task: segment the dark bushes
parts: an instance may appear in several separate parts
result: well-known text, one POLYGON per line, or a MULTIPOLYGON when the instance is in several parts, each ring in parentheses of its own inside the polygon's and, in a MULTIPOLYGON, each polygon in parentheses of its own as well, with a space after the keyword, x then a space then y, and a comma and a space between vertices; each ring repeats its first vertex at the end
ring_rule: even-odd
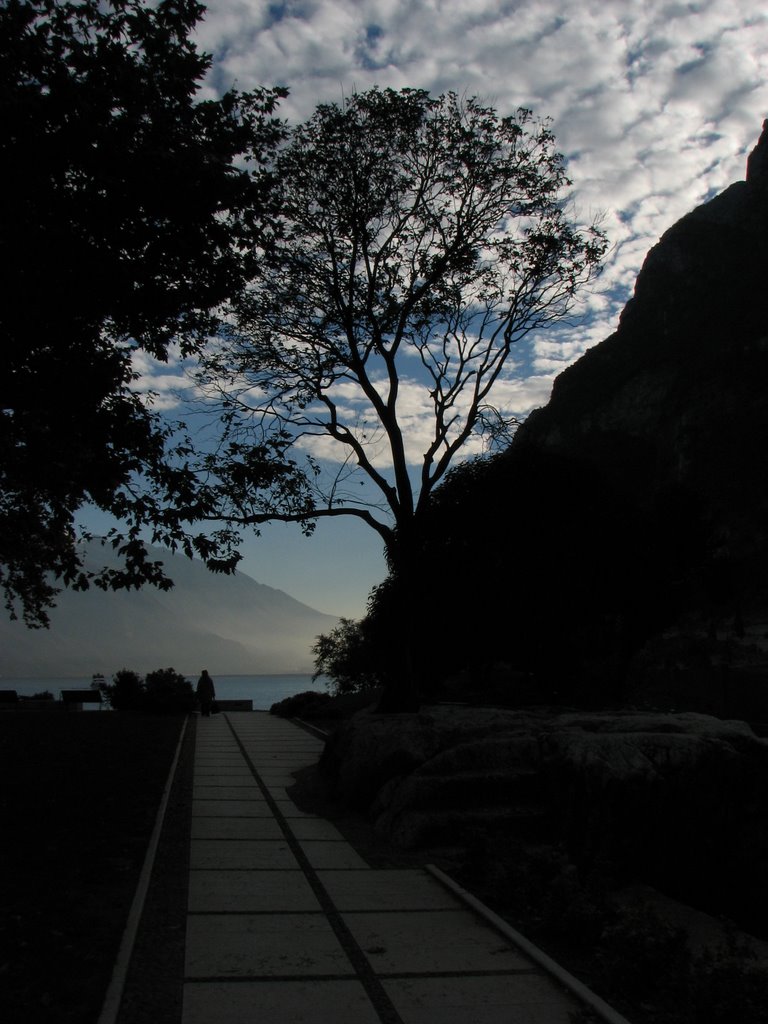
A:
POLYGON ((172 668, 156 670, 148 674, 145 681, 146 700, 150 710, 159 713, 166 713, 191 712, 195 707, 196 701, 191 683, 182 675, 178 673, 172 668))
MULTIPOLYGON (((637 1024, 756 1024, 763 1021, 768 1000, 768 968, 748 937, 724 926, 722 939, 704 947, 692 942, 685 925, 656 909, 646 893, 622 898, 622 886, 605 863, 586 875, 578 871, 561 845, 533 845, 504 837, 479 837, 459 875, 461 882, 516 926, 637 1024)), ((573 1016, 573 1024, 597 1024, 597 1018, 586 1012, 573 1016)))
POLYGON ((305 719, 339 720, 347 719, 359 711, 377 703, 381 695, 380 687, 332 696, 328 694, 315 691, 305 691, 291 696, 271 706, 270 713, 283 717, 295 717, 305 719))
POLYGON ((145 679, 132 670, 122 669, 114 674, 112 684, 101 683, 99 687, 108 703, 113 709, 121 711, 137 711, 156 714, 186 714, 195 709, 195 699, 192 684, 182 675, 171 668, 155 670, 147 675, 145 679))
POLYGON ((331 698, 329 694, 313 691, 304 691, 277 702, 270 707, 270 713, 281 717, 320 718, 333 718, 339 716, 331 704, 331 698))

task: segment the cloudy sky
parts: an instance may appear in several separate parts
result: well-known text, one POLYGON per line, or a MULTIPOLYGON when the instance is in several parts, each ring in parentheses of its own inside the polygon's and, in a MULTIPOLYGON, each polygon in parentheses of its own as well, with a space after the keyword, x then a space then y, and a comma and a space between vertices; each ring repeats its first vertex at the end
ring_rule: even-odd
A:
MULTIPOLYGON (((584 299, 580 324, 537 339, 504 390, 508 407, 522 414, 546 402, 554 374, 612 332, 647 251, 676 219, 744 175, 745 161, 768 114, 768 13, 760 0, 701 0, 687 3, 656 0, 305 0, 269 3, 256 0, 212 0, 198 35, 199 45, 216 59, 205 88, 213 95, 233 86, 286 85, 291 93, 279 111, 293 123, 309 116, 318 101, 334 101, 372 86, 419 87, 436 94, 450 90, 477 96, 504 115, 523 105, 552 120, 559 147, 567 158, 576 208, 585 221, 599 213, 612 247, 602 275, 584 299)), ((292 529, 268 527, 261 538, 246 545, 243 570, 324 611, 361 615, 368 590, 385 575, 378 537, 362 527, 326 525, 309 541, 292 529)))

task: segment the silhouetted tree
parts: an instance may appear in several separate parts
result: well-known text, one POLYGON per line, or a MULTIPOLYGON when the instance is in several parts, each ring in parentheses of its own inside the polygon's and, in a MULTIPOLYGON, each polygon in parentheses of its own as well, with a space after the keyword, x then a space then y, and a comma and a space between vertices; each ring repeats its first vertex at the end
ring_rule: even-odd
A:
POLYGON ((192 683, 181 674, 171 667, 166 669, 159 669, 147 674, 145 681, 147 708, 156 713, 189 713, 195 708, 195 696, 192 683))
POLYGON ((142 708, 145 696, 144 682, 141 676, 132 670, 122 669, 113 674, 112 683, 100 682, 99 688, 110 707, 116 710, 138 710, 142 708))
POLYGON ((255 269, 257 243, 272 220, 268 177, 260 166, 284 131, 271 114, 283 90, 231 91, 216 101, 195 99, 212 58, 198 51, 189 36, 205 10, 196 0, 5 0, 0 8, 0 244, 5 296, 0 312, 3 352, 0 415, 0 582, 12 617, 20 609, 29 625, 43 625, 56 593, 52 575, 81 588, 87 585, 73 527, 77 511, 87 501, 128 523, 122 542, 124 569, 100 574, 101 585, 167 584, 159 564, 148 562, 136 537, 144 524, 154 527, 156 541, 181 542, 223 567, 233 565, 233 550, 208 538, 184 539, 182 526, 205 501, 184 471, 185 448, 173 455, 174 435, 136 390, 136 350, 165 361, 174 341, 183 355, 195 351, 216 325, 215 310, 255 269), (247 147, 255 169, 248 171, 239 162, 247 147))
POLYGON ((342 107, 322 104, 306 123, 296 128, 275 162, 285 227, 246 291, 233 306, 232 323, 206 368, 205 381, 224 404, 233 467, 266 435, 280 430, 299 451, 316 451, 343 466, 326 485, 317 477, 315 508, 290 514, 263 508, 258 494, 225 478, 220 513, 229 522, 248 525, 275 518, 306 523, 326 516, 355 516, 377 531, 402 585, 403 604, 397 644, 404 657, 386 692, 385 707, 404 708, 415 704, 410 635, 418 616, 420 522, 430 495, 470 436, 481 428, 489 396, 517 342, 565 316, 579 287, 592 275, 605 248, 604 237, 594 226, 582 232, 569 221, 563 202, 568 180, 548 123, 536 121, 527 109, 505 118, 473 99, 463 101, 451 93, 434 99, 422 90, 375 90, 354 96, 342 107), (432 416, 423 451, 408 443, 415 392, 432 416), (352 487, 352 471, 359 471, 364 487, 352 487))
MULTIPOLYGON (((493 457, 469 460, 452 469, 431 497, 423 519, 420 562, 425 567, 419 589, 419 614, 413 654, 421 682, 439 694, 446 679, 458 690, 516 703, 560 701, 575 704, 615 703, 621 698, 626 669, 636 650, 680 613, 680 582, 698 562, 696 536, 700 531, 691 495, 641 495, 623 486, 602 467, 586 458, 568 456, 517 442, 508 450, 493 457)), ((392 647, 388 640, 398 621, 402 584, 393 572, 375 591, 366 614, 351 635, 367 638, 362 652, 353 644, 347 659, 386 660, 392 647)), ((629 447, 635 468, 643 459, 642 445, 629 447)))
POLYGON ((386 678, 385 667, 386 661, 380 648, 368 634, 368 624, 366 620, 357 621, 342 617, 338 625, 325 634, 319 635, 312 649, 315 661, 313 680, 322 675, 328 676, 333 682, 333 690, 336 695, 380 687, 386 678))
POLYGON ((99 688, 112 709, 119 711, 139 711, 158 714, 182 713, 190 713, 195 708, 195 697, 191 682, 173 668, 153 670, 144 678, 132 670, 122 669, 115 673, 111 684, 100 682, 99 688))

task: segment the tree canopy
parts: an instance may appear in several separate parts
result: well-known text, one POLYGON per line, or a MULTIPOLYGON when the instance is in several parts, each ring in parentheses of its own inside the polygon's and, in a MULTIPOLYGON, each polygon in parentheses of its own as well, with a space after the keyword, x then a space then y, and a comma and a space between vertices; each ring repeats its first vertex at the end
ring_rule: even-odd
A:
MULTIPOLYGON (((125 567, 96 578, 103 585, 136 585, 148 580, 168 586, 159 566, 147 562, 137 536, 148 523, 156 540, 177 543, 200 500, 184 465, 186 448, 174 452, 175 435, 137 389, 134 357, 139 349, 163 361, 174 344, 183 355, 197 350, 216 325, 215 312, 255 271, 256 252, 274 217, 269 177, 262 166, 285 131, 272 114, 283 90, 231 91, 218 100, 199 101, 197 94, 212 59, 198 51, 189 36, 205 10, 194 0, 5 0, 0 7, 0 157, 3 179, 0 195, 0 243, 6 298, 0 310, 4 368, 0 390, 0 580, 11 615, 20 609, 29 625, 43 624, 55 594, 55 578, 76 586, 87 586, 74 527, 76 511, 88 502, 126 522, 126 534, 117 537, 125 567)), ((232 551, 203 536, 183 542, 220 565, 232 564, 232 551)))
POLYGON ((272 518, 304 522, 337 515, 358 516, 380 534, 394 569, 412 575, 419 525, 432 492, 472 434, 481 429, 493 389, 500 380, 514 348, 525 337, 563 318, 571 309, 577 290, 594 272, 605 249, 604 235, 592 224, 582 229, 570 221, 566 201, 569 182, 549 124, 523 108, 505 118, 476 100, 449 94, 434 98, 423 90, 374 90, 352 96, 344 105, 322 104, 279 151, 275 166, 282 228, 246 290, 237 297, 225 335, 204 361, 203 381, 222 403, 227 431, 229 477, 223 481, 221 514, 231 522, 254 525, 272 518), (251 446, 277 431, 310 457, 315 489, 314 507, 291 514, 262 508, 257 490, 249 489, 244 464, 251 446), (414 401, 431 412, 428 436, 413 439, 409 408, 414 401), (321 471, 324 457, 335 469, 327 479, 321 471))

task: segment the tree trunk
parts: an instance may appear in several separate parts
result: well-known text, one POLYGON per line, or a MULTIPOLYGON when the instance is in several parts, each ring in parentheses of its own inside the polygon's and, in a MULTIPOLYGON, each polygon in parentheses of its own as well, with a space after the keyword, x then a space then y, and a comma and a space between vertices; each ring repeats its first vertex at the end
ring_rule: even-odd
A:
POLYGON ((389 554, 394 576, 397 581, 395 600, 396 607, 392 616, 393 632, 391 643, 396 653, 392 660, 388 681, 384 688, 378 707, 379 711, 389 713, 417 712, 421 704, 420 679, 415 657, 417 624, 419 620, 418 607, 418 571, 417 548, 412 535, 404 537, 402 529, 389 547, 389 554))

